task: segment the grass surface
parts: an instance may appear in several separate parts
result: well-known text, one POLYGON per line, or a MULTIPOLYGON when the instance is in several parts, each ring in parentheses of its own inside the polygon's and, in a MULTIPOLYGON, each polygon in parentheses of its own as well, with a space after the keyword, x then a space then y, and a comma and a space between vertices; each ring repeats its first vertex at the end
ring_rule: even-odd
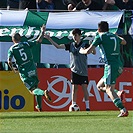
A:
POLYGON ((12 133, 10 132, 17 133, 133 133, 133 121, 132 114, 133 116, 133 111, 129 111, 129 117, 119 118, 117 118, 119 111, 93 111, 89 112, 83 111, 79 111, 81 112, 40 112, 42 113, 36 112, 1 112, 0 115, 0 133, 12 133))

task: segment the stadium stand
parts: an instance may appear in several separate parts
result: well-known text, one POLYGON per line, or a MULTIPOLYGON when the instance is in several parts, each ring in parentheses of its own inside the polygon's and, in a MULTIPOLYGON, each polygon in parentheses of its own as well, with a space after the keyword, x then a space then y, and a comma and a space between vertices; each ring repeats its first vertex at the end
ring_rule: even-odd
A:
POLYGON ((7 0, 0 0, 0 8, 4 8, 3 9, 7 7, 7 0))

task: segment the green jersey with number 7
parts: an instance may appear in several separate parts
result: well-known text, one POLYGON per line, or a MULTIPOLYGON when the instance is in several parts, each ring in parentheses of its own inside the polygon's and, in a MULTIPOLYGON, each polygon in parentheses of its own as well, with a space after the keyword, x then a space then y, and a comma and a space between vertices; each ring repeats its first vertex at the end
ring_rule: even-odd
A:
POLYGON ((93 42, 92 41, 92 46, 93 44, 96 48, 99 44, 100 51, 102 55, 102 59, 103 57, 104 59, 105 64, 115 64, 115 63, 123 66, 123 63, 121 57, 120 49, 120 45, 122 41, 122 39, 115 34, 114 34, 110 32, 104 32, 102 33, 98 33, 95 38, 93 42))

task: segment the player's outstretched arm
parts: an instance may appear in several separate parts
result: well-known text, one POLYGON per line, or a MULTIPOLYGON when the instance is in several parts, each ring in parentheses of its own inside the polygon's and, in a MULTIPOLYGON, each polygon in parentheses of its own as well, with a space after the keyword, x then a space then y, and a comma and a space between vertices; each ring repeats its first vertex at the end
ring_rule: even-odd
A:
POLYGON ((86 49, 81 47, 80 51, 79 52, 79 53, 84 54, 90 54, 91 53, 96 54, 95 46, 91 45, 89 45, 91 46, 86 49))
POLYGON ((126 45, 126 43, 127 43, 125 39, 121 37, 118 37, 122 40, 121 43, 122 45, 126 45))
POLYGON ((50 36, 50 34, 49 33, 45 33, 44 36, 47 40, 49 40, 50 43, 54 45, 57 49, 65 49, 65 45, 63 44, 58 45, 60 44, 58 44, 54 41, 53 40, 50 36))

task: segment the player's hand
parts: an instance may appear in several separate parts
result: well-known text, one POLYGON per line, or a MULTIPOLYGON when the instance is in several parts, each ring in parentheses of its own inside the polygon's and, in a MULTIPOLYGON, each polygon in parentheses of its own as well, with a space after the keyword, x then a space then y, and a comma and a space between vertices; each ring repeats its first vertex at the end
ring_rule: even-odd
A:
POLYGON ((45 32, 46 28, 47 27, 43 24, 41 28, 41 32, 45 32))
POLYGON ((44 34, 44 38, 48 39, 48 41, 50 37, 50 33, 48 32, 44 34))
POLYGON ((14 73, 18 73, 18 69, 15 67, 11 68, 13 69, 14 73))
POLYGON ((18 70, 13 69, 14 73, 18 73, 18 70))

